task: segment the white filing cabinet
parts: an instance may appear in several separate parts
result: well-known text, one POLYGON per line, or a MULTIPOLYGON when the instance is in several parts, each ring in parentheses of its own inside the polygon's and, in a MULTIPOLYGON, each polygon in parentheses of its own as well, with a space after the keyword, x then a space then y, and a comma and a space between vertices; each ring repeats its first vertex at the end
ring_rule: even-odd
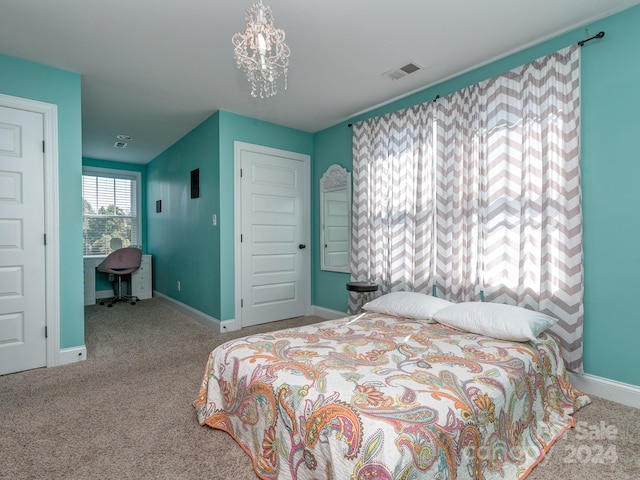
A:
MULTIPOLYGON (((132 274, 131 287, 132 295, 137 296, 140 300, 152 298, 152 256, 144 254, 142 257, 140 268, 132 274)), ((96 267, 107 257, 104 255, 84 256, 84 305, 92 305, 96 303, 96 267)))
POLYGON ((96 303, 96 267, 106 256, 84 256, 84 305, 91 305, 96 303))
POLYGON ((131 283, 131 295, 138 297, 140 300, 152 298, 152 259, 151 255, 143 255, 142 258, 140 268, 132 274, 131 283))

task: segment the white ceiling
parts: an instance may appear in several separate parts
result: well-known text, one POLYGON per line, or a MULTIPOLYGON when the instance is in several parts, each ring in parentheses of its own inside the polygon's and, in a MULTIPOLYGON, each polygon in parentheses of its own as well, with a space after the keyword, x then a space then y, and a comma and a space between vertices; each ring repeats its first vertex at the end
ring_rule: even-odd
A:
POLYGON ((288 90, 268 100, 253 99, 246 79, 235 66, 231 37, 245 28, 245 9, 258 0, 0 0, 0 52, 82 74, 82 102, 83 156, 145 164, 219 109, 310 132, 319 131, 364 111, 523 48, 640 3, 640 0, 359 0, 263 0, 272 7, 276 27, 283 29, 291 52, 288 90), (382 75, 411 61, 425 68, 396 82, 382 75), (112 148, 117 134, 129 134, 135 138, 125 149, 112 148))

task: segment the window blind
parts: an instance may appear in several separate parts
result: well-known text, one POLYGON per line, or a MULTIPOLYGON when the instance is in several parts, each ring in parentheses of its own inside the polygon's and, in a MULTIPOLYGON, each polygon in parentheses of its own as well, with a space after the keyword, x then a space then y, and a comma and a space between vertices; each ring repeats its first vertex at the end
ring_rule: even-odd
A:
POLYGON ((137 183, 136 176, 99 174, 85 174, 82 178, 83 226, 83 255, 109 254, 112 250, 112 239, 119 238, 123 247, 132 246, 138 244, 137 211, 137 183))

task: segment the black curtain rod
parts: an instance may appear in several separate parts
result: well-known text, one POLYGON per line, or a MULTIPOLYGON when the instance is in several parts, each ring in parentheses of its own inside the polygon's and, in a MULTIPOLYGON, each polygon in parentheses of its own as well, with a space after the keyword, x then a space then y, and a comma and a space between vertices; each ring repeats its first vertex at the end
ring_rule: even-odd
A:
POLYGON ((599 39, 605 36, 605 32, 604 31, 600 31, 595 35, 591 37, 581 41, 577 43, 578 46, 582 46, 586 43, 590 41, 595 39, 599 39))
MULTIPOLYGON (((595 35, 591 37, 584 40, 578 42, 577 45, 581 47, 582 46, 586 43, 592 40, 597 39, 603 38, 605 36, 605 32, 604 31, 600 31, 595 35)), ((435 102, 438 98, 439 100, 440 96, 439 93, 433 100, 435 102)), ((353 125, 354 124, 350 123, 346 125, 349 127, 350 129, 353 125)))
MULTIPOLYGON (((434 102, 441 97, 440 96, 438 93, 434 99, 433 98, 433 102, 434 102)), ((351 123, 350 123, 346 125, 350 128, 352 128, 353 124, 351 123)))

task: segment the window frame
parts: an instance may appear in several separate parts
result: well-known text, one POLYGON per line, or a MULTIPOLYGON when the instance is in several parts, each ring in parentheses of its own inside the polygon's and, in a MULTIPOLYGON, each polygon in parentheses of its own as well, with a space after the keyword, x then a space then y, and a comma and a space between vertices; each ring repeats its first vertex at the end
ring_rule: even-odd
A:
MULTIPOLYGON (((135 181, 136 187, 136 193, 135 197, 136 205, 135 213, 136 237, 134 244, 142 246, 142 176, 141 172, 130 170, 116 169, 100 167, 82 166, 82 177, 87 176, 92 176, 108 178, 122 179, 135 181)), ((81 186, 81 195, 84 200, 84 191, 81 186)), ((83 245, 83 256, 93 255, 91 254, 84 254, 84 243, 83 245)), ((83 210, 82 216, 84 221, 85 214, 83 210)))

